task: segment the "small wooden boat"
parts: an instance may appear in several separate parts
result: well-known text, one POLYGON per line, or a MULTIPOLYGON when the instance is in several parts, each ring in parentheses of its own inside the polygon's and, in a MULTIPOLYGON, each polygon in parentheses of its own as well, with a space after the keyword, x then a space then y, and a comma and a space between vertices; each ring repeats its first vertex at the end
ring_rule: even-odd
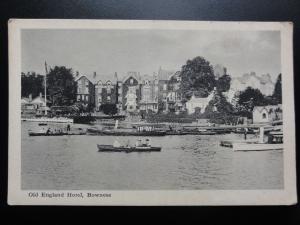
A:
POLYGON ((98 143, 97 147, 99 152, 127 152, 125 153, 134 152, 149 152, 156 151, 154 152, 161 151, 161 147, 143 146, 136 146, 130 147, 123 146, 119 147, 115 147, 112 145, 99 145, 98 143))
POLYGON ((61 117, 52 117, 54 118, 46 117, 41 117, 37 118, 38 117, 34 118, 21 118, 21 121, 35 122, 46 123, 73 123, 73 119, 69 118, 61 117))
POLYGON ((56 132, 52 133, 40 132, 29 132, 29 136, 61 136, 76 135, 84 135, 87 133, 85 132, 79 132, 75 133, 77 132, 72 133, 64 132, 56 132))
POLYGON ((39 132, 29 132, 29 136, 62 136, 68 134, 63 132, 59 133, 53 133, 39 132))
POLYGON ((195 131, 185 131, 187 135, 216 135, 217 133, 213 131, 201 131, 197 130, 195 131))
POLYGON ((175 130, 167 130, 166 133, 166 135, 188 135, 189 133, 185 131, 175 130))
POLYGON ((42 126, 47 126, 47 123, 40 123, 37 125, 42 126))

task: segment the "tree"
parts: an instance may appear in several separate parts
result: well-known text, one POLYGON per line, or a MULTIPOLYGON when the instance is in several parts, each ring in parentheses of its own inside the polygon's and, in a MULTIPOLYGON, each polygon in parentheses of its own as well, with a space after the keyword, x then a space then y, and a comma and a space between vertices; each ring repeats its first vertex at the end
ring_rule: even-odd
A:
POLYGON ((102 104, 100 107, 100 112, 101 110, 104 114, 109 115, 113 115, 117 114, 118 110, 116 104, 102 104))
POLYGON ((209 103, 205 110, 205 113, 208 114, 216 112, 223 114, 224 116, 232 114, 234 110, 233 111, 233 106, 229 103, 225 97, 221 92, 217 91, 214 97, 209 103))
POLYGON ((231 79, 230 75, 225 74, 221 76, 216 82, 216 86, 218 91, 221 92, 227 92, 230 88, 231 79))
POLYGON ((181 81, 180 86, 180 90, 183 95, 184 98, 188 99, 194 94, 197 96, 201 97, 205 97, 214 89, 215 85, 215 79, 212 66, 211 66, 209 61, 206 60, 202 57, 198 56, 191 60, 187 60, 186 65, 183 65, 180 73, 181 81))
POLYGON ((44 76, 37 74, 34 72, 28 72, 26 75, 23 71, 21 74, 21 96, 23 97, 27 97, 31 94, 33 98, 39 95, 39 93, 43 93, 44 91, 44 85, 43 87, 44 80, 44 76))
POLYGON ((259 89, 255 89, 251 87, 249 87, 245 90, 241 92, 240 93, 238 99, 238 104, 240 112, 241 111, 245 111, 252 112, 254 106, 262 106, 268 104, 266 101, 265 96, 261 93, 259 89))
POLYGON ((60 67, 56 66, 52 69, 50 69, 50 71, 47 75, 47 92, 50 97, 51 100, 53 105, 71 105, 74 101, 76 97, 76 84, 73 76, 72 69, 67 68, 63 66, 60 67))
POLYGON ((279 74, 277 78, 277 80, 275 84, 274 93, 273 91, 273 96, 272 96, 275 103, 277 104, 281 104, 282 102, 282 81, 281 74, 279 74))

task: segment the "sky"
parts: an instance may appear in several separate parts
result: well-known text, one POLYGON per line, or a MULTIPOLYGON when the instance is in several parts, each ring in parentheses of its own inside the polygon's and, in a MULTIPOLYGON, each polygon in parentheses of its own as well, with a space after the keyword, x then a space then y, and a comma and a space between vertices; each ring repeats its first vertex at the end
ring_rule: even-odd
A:
POLYGON ((164 69, 177 71, 185 64, 188 59, 192 59, 197 56, 202 56, 213 65, 220 64, 226 67, 228 73, 234 78, 253 71, 258 75, 269 73, 274 81, 281 71, 280 60, 280 33, 277 31, 217 31, 195 30, 78 30, 33 29, 29 30, 22 30, 21 36, 22 54, 22 72, 34 71, 41 74, 45 74, 44 61, 51 67, 58 66, 65 66, 79 72, 82 75, 91 75, 95 71, 97 75, 105 79, 117 72, 119 77, 125 76, 128 71, 137 71, 142 75, 146 74, 151 75, 161 67, 164 69))

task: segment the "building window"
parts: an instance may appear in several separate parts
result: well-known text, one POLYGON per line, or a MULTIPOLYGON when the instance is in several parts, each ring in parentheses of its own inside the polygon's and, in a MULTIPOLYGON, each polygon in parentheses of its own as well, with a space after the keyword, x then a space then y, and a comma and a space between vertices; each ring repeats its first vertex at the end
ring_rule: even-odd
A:
POLYGON ((78 95, 77 96, 77 101, 80 101, 80 97, 82 96, 78 95))
POLYGON ((131 77, 130 82, 131 86, 132 85, 134 81, 133 80, 131 77))
POLYGON ((163 86, 163 90, 166 91, 167 89, 167 84, 164 84, 163 86))
POLYGON ((102 92, 102 88, 100 87, 98 87, 98 93, 101 94, 102 92))
POLYGON ((111 94, 111 88, 109 86, 107 89, 107 94, 111 94))
POLYGON ((107 96, 107 101, 111 101, 111 97, 109 96, 107 96))
POLYGON ((163 92, 163 99, 166 100, 166 96, 167 97, 165 92, 164 94, 163 92))
POLYGON ((262 116, 263 119, 266 119, 266 113, 263 113, 262 116))
POLYGON ((86 101, 90 100, 89 99, 89 96, 86 96, 86 101))
POLYGON ((87 81, 86 79, 85 83, 88 88, 89 83, 88 79, 87 81))

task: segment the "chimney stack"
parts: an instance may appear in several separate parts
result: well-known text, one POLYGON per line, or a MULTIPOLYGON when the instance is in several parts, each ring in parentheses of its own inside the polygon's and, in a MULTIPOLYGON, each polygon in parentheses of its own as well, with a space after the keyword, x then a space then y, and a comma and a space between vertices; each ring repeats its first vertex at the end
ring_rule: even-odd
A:
POLYGON ((29 102, 33 101, 32 100, 32 94, 29 94, 29 102))
POLYGON ((79 71, 76 71, 76 77, 80 76, 79 75, 79 71))
POLYGON ((97 75, 95 71, 93 74, 93 78, 95 79, 97 75))
POLYGON ((39 95, 40 98, 42 98, 42 92, 40 92, 39 95))
POLYGON ((226 75, 227 73, 227 68, 225 66, 223 70, 224 74, 222 75, 226 75))

